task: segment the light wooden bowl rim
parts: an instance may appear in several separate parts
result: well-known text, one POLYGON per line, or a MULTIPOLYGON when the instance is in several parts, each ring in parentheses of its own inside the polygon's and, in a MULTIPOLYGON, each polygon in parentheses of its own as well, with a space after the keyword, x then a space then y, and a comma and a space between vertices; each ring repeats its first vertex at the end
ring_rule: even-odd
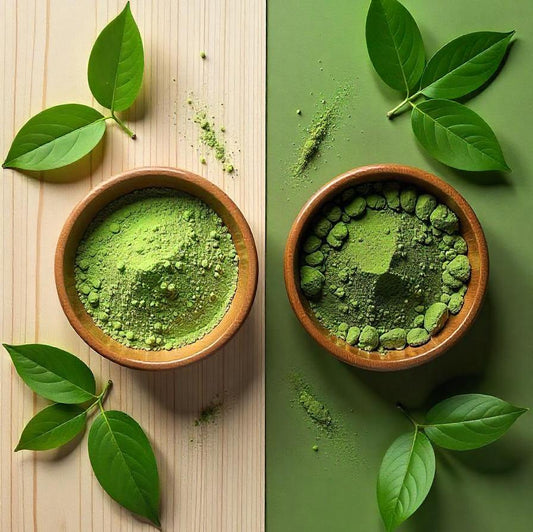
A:
POLYGON ((337 358, 348 364, 362 368, 379 371, 392 371, 410 368, 426 363, 438 357, 448 350, 460 340, 470 327, 479 313, 487 287, 489 271, 489 261, 486 241, 481 225, 473 210, 464 198, 450 185, 434 175, 417 168, 393 164, 378 164, 353 169, 333 179, 317 191, 302 208, 291 228, 286 245, 284 259, 284 277, 289 301, 298 319, 315 341, 337 358), (415 348, 409 346, 402 350, 390 351, 385 357, 376 352, 370 353, 351 346, 328 331, 313 315, 308 303, 299 286, 299 259, 300 239, 324 203, 332 199, 349 186, 375 181, 398 181, 404 184, 412 184, 435 195, 438 200, 448 205, 459 217, 462 234, 468 245, 468 254, 472 267, 472 273, 463 307, 456 316, 451 316, 443 330, 435 336, 426 345, 415 348))
POLYGON ((65 223, 58 239, 54 266, 56 286, 61 305, 70 323, 82 339, 95 351, 112 361, 127 367, 148 370, 170 369, 190 364, 203 359, 217 351, 233 337, 249 314, 255 297, 258 277, 258 259, 253 235, 245 218, 234 202, 218 187, 206 179, 186 170, 164 167, 147 167, 126 171, 111 178, 95 188, 75 206, 65 223), (172 350, 150 351, 126 347, 105 334, 94 322, 83 306, 75 288, 73 278, 73 258, 82 235, 95 214, 111 201, 133 190, 153 187, 168 187, 183 191, 199 198, 209 205, 220 215, 232 235, 240 260, 236 293, 226 313, 220 323, 202 338, 191 344, 172 350))

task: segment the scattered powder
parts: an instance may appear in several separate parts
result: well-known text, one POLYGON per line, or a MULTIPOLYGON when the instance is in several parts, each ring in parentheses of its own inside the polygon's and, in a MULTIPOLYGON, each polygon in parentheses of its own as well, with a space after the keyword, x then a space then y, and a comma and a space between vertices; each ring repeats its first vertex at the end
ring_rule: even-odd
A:
POLYGON ((220 322, 231 302, 236 289, 238 273, 238 256, 230 234, 222 220, 212 209, 199 199, 172 189, 160 188, 147 188, 127 194, 105 207, 90 224, 78 248, 75 263, 75 279, 77 291, 84 306, 95 322, 105 333, 126 346, 149 350, 171 349, 192 343, 209 332, 220 322))
MULTIPOLYGON (((349 92, 348 88, 343 88, 337 92, 330 104, 323 98, 320 103, 321 107, 313 119, 310 126, 306 130, 306 137, 301 147, 295 164, 293 165, 291 173, 293 178, 301 178, 304 174, 310 164, 319 156, 319 152, 323 143, 332 129, 336 126, 336 122, 340 116, 341 106, 349 92)), ((301 115, 302 111, 297 108, 296 114, 301 115)))
POLYGON ((293 405, 304 415, 310 426, 317 430, 316 441, 311 447, 312 451, 316 452, 320 450, 327 456, 331 455, 336 460, 349 461, 358 461, 359 457, 356 447, 356 434, 347 432, 345 428, 344 416, 339 413, 333 413, 326 403, 314 394, 313 390, 300 373, 295 372, 289 375, 289 381, 295 394, 293 405), (320 439, 322 442, 319 447, 320 439))
MULTIPOLYGON (((215 158, 223 164, 223 171, 230 174, 234 173, 235 169, 232 163, 226 147, 225 141, 218 136, 217 129, 212 119, 210 120, 206 111, 204 110, 196 110, 193 119, 193 121, 200 126, 200 142, 214 153, 215 158)), ((225 128, 223 127, 219 128, 220 133, 225 133, 225 128)), ((192 100, 188 100, 189 105, 193 105, 192 100)))
POLYGON ((327 431, 331 430, 332 424, 332 420, 330 412, 325 405, 320 402, 308 392, 304 390, 299 395, 299 404, 303 407, 307 414, 314 422, 327 431))
POLYGON ((215 422, 219 416, 221 412, 223 404, 222 402, 212 402, 206 407, 202 410, 198 418, 194 422, 195 426, 200 426, 209 424, 215 422))
POLYGON ((308 131, 308 135, 303 145, 293 170, 294 177, 301 176, 304 172, 317 153, 323 140, 324 140, 332 124, 333 116, 333 107, 329 107, 316 117, 313 122, 308 131))

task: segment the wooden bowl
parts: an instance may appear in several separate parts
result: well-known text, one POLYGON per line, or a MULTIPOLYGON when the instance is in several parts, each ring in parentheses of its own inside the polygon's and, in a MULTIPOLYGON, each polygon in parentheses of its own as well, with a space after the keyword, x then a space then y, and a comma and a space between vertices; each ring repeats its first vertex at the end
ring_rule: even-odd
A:
POLYGON ((116 363, 133 368, 158 370, 178 367, 203 359, 223 346, 235 334, 250 312, 257 288, 258 263, 255 242, 249 226, 241 212, 232 200, 219 188, 205 179, 187 171, 169 168, 150 167, 125 172, 107 181, 93 190, 74 209, 68 218, 59 236, 55 258, 55 279, 61 305, 71 325, 86 343, 97 352, 116 363), (126 347, 104 333, 94 322, 83 306, 75 286, 74 271, 75 255, 80 241, 88 225, 99 211, 112 201, 135 190, 149 187, 160 187, 173 188, 199 198, 216 211, 230 231, 240 260, 236 292, 228 310, 219 324, 205 336, 193 343, 177 349, 152 351, 126 347))
POLYGON ((354 366, 377 371, 391 371, 409 368, 429 362, 451 348, 466 332, 478 315, 487 287, 489 268, 487 244, 480 224, 473 210, 462 196, 448 184, 435 176, 416 168, 391 164, 384 164, 357 168, 335 178, 320 189, 304 206, 298 215, 289 233, 284 256, 284 273, 286 288, 291 305, 299 320, 310 335, 323 347, 340 360, 354 366), (306 298, 299 288, 299 259, 302 235, 306 233, 308 225, 325 203, 331 200, 347 187, 364 183, 378 181, 394 181, 404 184, 410 184, 432 194, 455 212, 459 219, 462 235, 468 244, 468 255, 472 269, 471 277, 465 297, 463 307, 457 315, 450 317, 444 328, 425 345, 418 347, 408 347, 382 355, 377 352, 369 352, 353 347, 327 330, 315 317, 306 298))

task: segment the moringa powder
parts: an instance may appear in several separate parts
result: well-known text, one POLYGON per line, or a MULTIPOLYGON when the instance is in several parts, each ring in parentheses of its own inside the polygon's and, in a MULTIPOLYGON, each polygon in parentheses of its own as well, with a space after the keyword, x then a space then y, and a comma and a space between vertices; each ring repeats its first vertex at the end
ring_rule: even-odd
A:
POLYGON ((466 242, 459 233, 459 221, 454 212, 431 195, 412 187, 401 187, 395 182, 360 185, 356 188, 349 188, 324 207, 304 236, 300 256, 300 286, 318 320, 336 336, 367 351, 402 349, 407 345, 415 347, 422 345, 443 328, 450 314, 456 314, 461 310, 471 271, 466 242))

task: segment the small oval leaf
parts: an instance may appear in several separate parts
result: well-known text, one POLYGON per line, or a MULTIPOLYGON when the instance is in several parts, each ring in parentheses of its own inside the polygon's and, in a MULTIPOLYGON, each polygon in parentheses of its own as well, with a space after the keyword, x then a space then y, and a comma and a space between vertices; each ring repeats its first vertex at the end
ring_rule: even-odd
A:
POLYGON ((478 32, 464 35, 450 42, 443 47, 429 60, 422 77, 420 92, 431 98, 439 98, 454 99, 468 94, 481 87, 497 70, 504 57, 510 41, 515 32, 508 33, 486 32, 478 32))
POLYGON ((88 106, 77 104, 65 104, 49 108, 32 117, 18 132, 12 144, 3 166, 5 168, 16 168, 26 170, 43 171, 63 167, 76 161, 88 153, 98 144, 105 132, 105 120, 102 114, 88 106))
POLYGON ((88 79, 91 92, 100 104, 113 111, 121 111, 130 107, 136 98, 142 83, 144 64, 144 56, 142 40, 136 23, 132 15, 129 1, 122 12, 104 28, 98 37, 92 49, 88 66, 88 79))
POLYGON ((415 21, 407 9, 396 0, 372 0, 366 20, 366 39, 368 52, 375 69, 384 82, 394 89, 408 93, 419 81, 423 73, 425 62, 425 50, 419 29, 415 21))
POLYGON ((413 514, 425 499, 433 483, 435 472, 435 457, 433 447, 423 432, 416 431, 401 436, 394 441, 385 454, 378 474, 377 493, 379 510, 388 532, 392 531, 413 514))
POLYGON ((18 374, 33 391, 43 397, 58 403, 73 404, 78 404, 94 399, 96 386, 94 376, 89 367, 79 359, 70 353, 54 347, 42 344, 30 344, 14 346, 3 344, 11 357, 18 374))
POLYGON ((137 422, 125 413, 117 411, 105 411, 98 416, 91 427, 88 439, 88 447, 91 464, 98 481, 106 492, 120 504, 129 510, 148 519, 157 526, 160 526, 159 517, 159 480, 156 460, 150 442, 142 429, 137 422))
POLYGON ((24 450, 47 450, 62 446, 71 440, 82 431, 86 422, 86 411, 77 405, 59 404, 53 404, 35 415, 27 424, 22 433, 18 444, 15 451, 24 450))
POLYGON ((501 148, 494 133, 486 122, 472 110, 463 105, 453 101, 436 99, 425 101, 413 106, 411 121, 414 133, 420 143, 431 155, 444 164, 461 170, 474 171, 500 170, 511 171, 505 161, 501 148))
POLYGON ((465 394, 452 397, 437 404, 427 413, 424 430, 428 437, 436 444, 444 448, 455 450, 468 450, 482 447, 493 442, 505 434, 518 417, 525 413, 527 409, 517 407, 495 397, 479 394, 465 394))

